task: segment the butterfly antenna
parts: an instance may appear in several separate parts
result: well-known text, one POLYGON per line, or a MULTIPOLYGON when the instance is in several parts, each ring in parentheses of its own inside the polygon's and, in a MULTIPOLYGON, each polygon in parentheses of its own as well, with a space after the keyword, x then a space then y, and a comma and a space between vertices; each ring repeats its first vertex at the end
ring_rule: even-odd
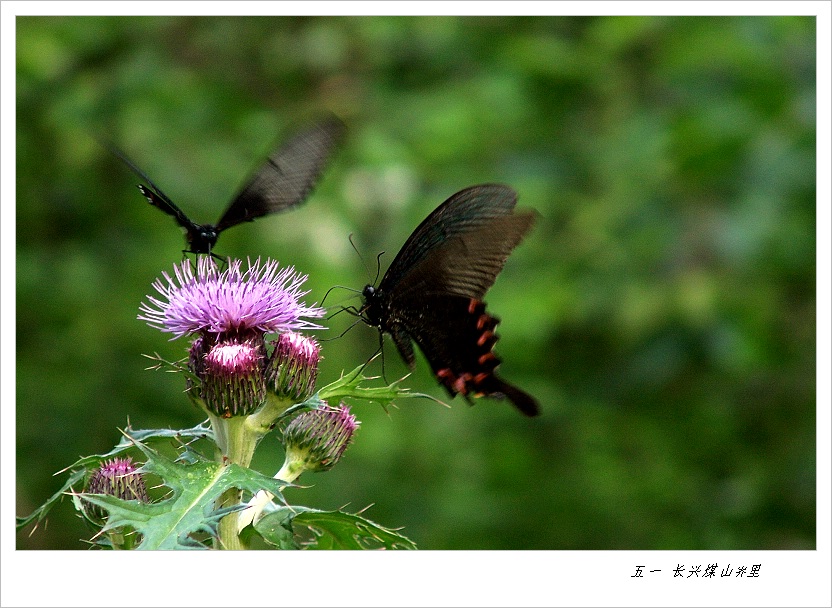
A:
MULTIPOLYGON (((352 232, 349 236, 349 240, 351 245, 361 260, 367 274, 368 278, 371 276, 371 272, 365 261, 363 257, 357 248, 354 242, 352 232)), ((377 259, 377 272, 375 278, 372 282, 373 285, 375 285, 379 275, 380 256, 384 254, 383 250, 379 255, 377 259)))
POLYGON ((373 286, 377 284, 378 278, 380 275, 380 261, 382 256, 384 255, 385 251, 381 251, 377 256, 377 269, 376 276, 373 282, 373 286))

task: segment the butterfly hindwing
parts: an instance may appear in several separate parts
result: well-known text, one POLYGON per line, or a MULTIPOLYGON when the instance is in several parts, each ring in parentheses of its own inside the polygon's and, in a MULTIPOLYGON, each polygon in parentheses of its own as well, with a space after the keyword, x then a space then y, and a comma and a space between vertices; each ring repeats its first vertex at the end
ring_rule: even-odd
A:
MULTIPOLYGON (((485 303, 476 299, 452 295, 426 295, 416 299, 413 306, 402 311, 393 324, 393 336, 399 335, 403 332, 414 341, 425 355, 436 377, 451 396, 461 394, 467 398, 485 396, 496 398, 507 398, 526 416, 536 416, 539 412, 539 408, 534 398, 518 388, 507 383, 497 376, 495 371, 501 360, 492 351, 498 339, 496 329, 499 319, 487 313, 485 303)), ((401 353, 401 336, 395 342, 401 353)))

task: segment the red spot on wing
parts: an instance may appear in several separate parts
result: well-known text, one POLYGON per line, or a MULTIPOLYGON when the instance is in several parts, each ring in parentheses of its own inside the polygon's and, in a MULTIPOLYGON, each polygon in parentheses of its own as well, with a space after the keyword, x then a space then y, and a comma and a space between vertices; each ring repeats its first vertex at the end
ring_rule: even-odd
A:
POLYGON ((477 341, 477 345, 481 347, 486 346, 486 345, 490 348, 496 340, 496 336, 492 331, 486 330, 480 336, 477 341))
POLYGON ((499 362, 497 358, 493 353, 489 351, 478 358, 478 364, 484 367, 489 366, 490 370, 493 370, 499 362))
POLYGON ((470 373, 465 372, 458 377, 454 380, 452 388, 458 393, 465 395, 468 393, 468 384, 472 377, 470 373))

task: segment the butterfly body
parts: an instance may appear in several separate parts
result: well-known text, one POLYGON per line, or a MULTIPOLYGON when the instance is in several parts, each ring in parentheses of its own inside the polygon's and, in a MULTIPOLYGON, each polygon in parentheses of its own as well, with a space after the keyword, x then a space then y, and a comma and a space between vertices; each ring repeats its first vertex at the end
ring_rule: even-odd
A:
POLYGON ((483 299, 512 250, 532 226, 535 215, 529 212, 513 213, 517 195, 507 186, 489 184, 468 188, 453 195, 425 219, 409 238, 386 272, 378 287, 367 285, 363 291, 364 303, 361 312, 366 323, 390 335, 405 363, 411 368, 415 367, 414 341, 424 354, 438 380, 452 396, 460 393, 467 398, 478 396, 507 397, 524 415, 534 416, 539 410, 536 401, 526 393, 500 379, 494 371, 501 361, 492 351, 498 338, 495 332, 499 319, 488 314, 483 299))
POLYGON ((121 152, 112 146, 106 146, 145 182, 137 187, 149 203, 174 218, 177 224, 184 230, 189 252, 200 254, 211 254, 221 232, 240 223, 297 206, 306 199, 318 180, 330 156, 342 138, 345 130, 343 123, 335 115, 301 130, 273 152, 232 200, 217 224, 200 224, 193 221, 140 169, 121 152))

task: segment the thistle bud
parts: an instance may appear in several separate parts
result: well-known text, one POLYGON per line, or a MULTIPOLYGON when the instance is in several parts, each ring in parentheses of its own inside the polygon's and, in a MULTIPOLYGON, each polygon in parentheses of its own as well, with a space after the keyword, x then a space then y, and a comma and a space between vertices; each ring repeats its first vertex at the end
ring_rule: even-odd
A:
POLYGON ((189 363, 190 370, 200 381, 199 386, 189 386, 189 390, 195 390, 210 412, 224 418, 250 414, 265 403, 266 387, 262 366, 265 356, 265 348, 262 340, 256 336, 244 339, 235 336, 230 338, 219 336, 215 342, 207 336, 203 336, 194 341, 190 350, 189 363))
POLYGON ((280 397, 285 397, 297 402, 305 401, 313 394, 318 370, 318 365, 320 358, 320 346, 314 339, 295 332, 285 332, 280 334, 279 340, 272 342, 274 348, 266 372, 268 389, 280 397))
POLYGON ((321 472, 331 469, 339 460, 351 441, 353 435, 360 424, 350 412, 349 407, 342 403, 338 408, 326 407, 302 413, 291 421, 284 432, 284 443, 286 451, 286 460, 278 477, 287 481, 294 481, 303 471, 321 472))
MULTIPOLYGON (((86 492, 92 494, 101 494, 113 496, 125 500, 138 500, 142 502, 149 502, 146 487, 142 476, 132 462, 130 457, 124 459, 117 458, 101 463, 100 467, 93 474, 88 483, 86 492)), ((103 521, 107 516, 106 510, 90 503, 86 507, 87 515, 96 520, 103 521)))

